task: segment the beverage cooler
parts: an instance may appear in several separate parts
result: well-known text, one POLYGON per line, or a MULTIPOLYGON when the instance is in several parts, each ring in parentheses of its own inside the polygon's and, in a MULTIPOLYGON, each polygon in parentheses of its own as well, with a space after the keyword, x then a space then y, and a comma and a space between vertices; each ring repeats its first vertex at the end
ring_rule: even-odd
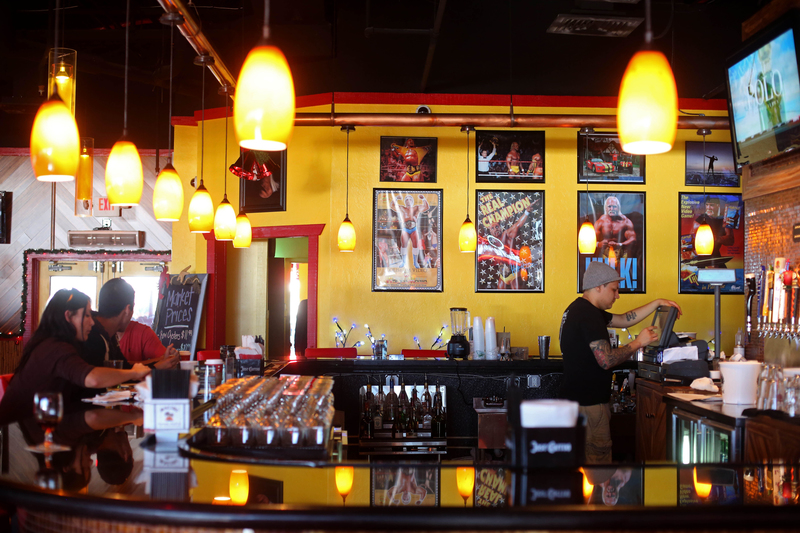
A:
POLYGON ((735 420, 722 421, 696 412, 693 412, 671 404, 669 411, 670 415, 667 420, 668 460, 681 464, 716 463, 741 462, 743 454, 744 427, 737 425, 735 420))

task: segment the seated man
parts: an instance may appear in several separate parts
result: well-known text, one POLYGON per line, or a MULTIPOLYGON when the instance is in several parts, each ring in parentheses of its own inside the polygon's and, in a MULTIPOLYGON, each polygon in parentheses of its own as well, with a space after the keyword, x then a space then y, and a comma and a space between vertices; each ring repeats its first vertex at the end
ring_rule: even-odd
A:
POLYGON ((125 359, 130 363, 155 360, 155 368, 172 368, 178 363, 178 353, 172 345, 165 347, 153 329, 141 323, 131 320, 126 328, 121 334, 117 334, 119 346, 125 359), (167 366, 167 360, 171 363, 167 366))

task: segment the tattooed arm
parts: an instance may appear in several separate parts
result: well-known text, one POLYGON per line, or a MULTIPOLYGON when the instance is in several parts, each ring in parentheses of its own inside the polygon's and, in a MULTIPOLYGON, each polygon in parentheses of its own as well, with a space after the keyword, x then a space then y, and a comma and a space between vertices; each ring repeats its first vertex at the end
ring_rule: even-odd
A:
POLYGON ((591 342, 590 347, 599 366, 604 369, 610 369, 617 366, 623 362, 629 360, 636 352, 640 348, 648 344, 657 338, 653 327, 646 327, 642 331, 635 340, 628 344, 615 349, 611 349, 608 339, 603 339, 591 342))
POLYGON ((672 301, 664 299, 656 299, 645 305, 622 314, 614 314, 609 324, 610 327, 620 328, 621 327, 629 327, 640 322, 656 310, 657 306, 669 306, 677 308, 679 318, 682 313, 680 306, 676 303, 672 301))

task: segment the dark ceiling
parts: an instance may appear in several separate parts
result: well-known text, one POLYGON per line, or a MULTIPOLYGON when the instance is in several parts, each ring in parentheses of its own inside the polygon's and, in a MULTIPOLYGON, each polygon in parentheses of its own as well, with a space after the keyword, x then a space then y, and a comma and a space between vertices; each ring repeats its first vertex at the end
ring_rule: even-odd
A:
MULTIPOLYGON (((432 40, 424 31, 433 27, 440 0, 275 0, 271 2, 271 25, 274 41, 287 55, 298 95, 332 92, 373 92, 616 96, 626 63, 643 42, 643 24, 624 39, 546 33, 558 14, 590 14, 643 17, 644 1, 520 0, 451 0, 446 3, 425 86, 422 80, 432 40)), ((60 45, 78 50, 76 115, 81 135, 94 137, 98 148, 109 148, 122 133, 125 20, 125 0, 60 0, 60 45)), ((654 43, 672 61, 680 98, 724 98, 724 59, 741 46, 741 23, 766 4, 767 0, 652 0, 654 43)), ((27 147, 34 114, 44 98, 39 92, 46 76, 46 54, 54 40, 54 0, 0 1, 0 147, 27 147)), ((129 91, 129 133, 140 148, 166 147, 169 68, 169 28, 158 23, 163 9, 156 0, 131 0, 129 91)), ((247 52, 259 39, 264 6, 260 0, 185 0, 235 77, 247 52)), ((195 52, 176 30, 173 115, 190 115, 201 106, 201 68, 192 64, 195 52)), ((205 106, 222 107, 215 78, 207 71, 205 106)))

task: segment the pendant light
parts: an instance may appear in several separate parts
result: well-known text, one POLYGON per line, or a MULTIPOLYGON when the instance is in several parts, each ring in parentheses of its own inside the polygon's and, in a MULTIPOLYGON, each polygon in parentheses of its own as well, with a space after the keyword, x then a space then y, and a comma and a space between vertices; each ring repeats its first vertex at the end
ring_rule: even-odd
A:
POLYGON ((645 41, 643 49, 637 52, 630 61, 623 76, 619 93, 617 117, 618 132, 623 151, 634 154, 657 154, 670 151, 675 141, 677 125, 678 96, 674 77, 668 61, 662 53, 652 49, 652 35, 650 13, 650 0, 645 0, 645 41))
POLYGON ((477 235, 474 223, 470 220, 469 213, 469 180, 470 176, 469 165, 470 156, 469 133, 475 128, 471 126, 462 126, 461 131, 467 133, 467 150, 466 148, 467 159, 466 203, 467 207, 466 218, 460 229, 458 238, 459 248, 462 253, 475 253, 477 245, 477 235))
MULTIPOLYGON (((153 194, 153 209, 156 220, 168 222, 179 221, 183 210, 184 198, 183 186, 178 174, 173 165, 174 151, 172 140, 172 125, 168 122, 168 146, 170 150, 170 157, 169 161, 157 176, 153 194)), ((174 25, 183 23, 184 19, 180 13, 174 12, 163 13, 160 19, 161 24, 170 25, 170 75, 169 98, 169 116, 170 122, 172 115, 172 96, 174 37, 174 25)))
POLYGON ((356 245, 356 234, 354 226, 349 218, 349 136, 351 131, 355 131, 354 126, 347 125, 342 127, 340 131, 345 131, 347 135, 346 168, 347 181, 346 190, 346 215, 338 231, 338 247, 340 252, 353 252, 356 245))
MULTIPOLYGON (((707 178, 707 174, 703 172, 703 194, 704 198, 703 207, 703 214, 698 219, 700 224, 696 231, 694 240, 695 250, 695 254, 699 256, 703 256, 712 255, 714 248, 714 235, 712 229, 709 224, 708 217, 705 211, 707 199, 705 189, 707 178)), ((701 128, 696 133, 703 136, 703 159, 701 163, 701 173, 705 163, 705 136, 711 133, 711 129, 701 128)))
POLYGON ((92 212, 93 190, 94 138, 82 137, 80 140, 80 155, 78 171, 75 181, 75 196, 74 215, 80 217, 90 217, 92 212))
POLYGON ((234 248, 249 248, 252 241, 252 227, 248 217, 244 211, 240 210, 239 214, 236 218, 236 233, 233 242, 234 248))
MULTIPOLYGON (((579 230, 578 240, 579 254, 592 255, 595 253, 597 245, 596 232, 594 227, 589 219, 588 210, 585 219, 579 230)), ((588 136, 595 131, 591 127, 583 127, 579 132, 585 136, 585 144, 584 159, 588 157, 588 136)), ((585 175, 587 201, 590 206, 591 205, 588 186, 588 171, 585 175)))
POLYGON ((191 199, 188 211, 188 216, 190 232, 195 233, 210 233, 214 226, 214 208, 212 199, 210 194, 203 184, 204 160, 204 137, 205 115, 204 99, 205 93, 205 77, 206 65, 213 63, 213 58, 207 55, 200 55, 195 58, 195 64, 202 66, 203 71, 202 78, 201 117, 201 151, 200 180, 196 190, 191 199))
POLYGON ((130 0, 126 1, 125 58, 123 131, 122 138, 114 144, 108 158, 105 176, 106 192, 110 205, 124 207, 138 205, 142 195, 144 180, 141 160, 136 145, 127 139, 128 133, 127 125, 128 111, 128 73, 129 51, 130 9, 130 0))
POLYGON ((265 0, 261 42, 249 52, 243 64, 237 83, 237 96, 234 103, 234 126, 239 145, 252 150, 271 151, 285 150, 293 130, 295 115, 295 94, 291 72, 285 57, 281 50, 270 44, 269 12, 270 0, 265 0))
MULTIPOLYGON (((78 173, 80 144, 78 129, 72 112, 59 95, 58 90, 53 90, 47 101, 41 105, 35 117, 31 132, 30 153, 34 174, 37 180, 49 182, 72 181, 78 173)), ((60 2, 56 0, 55 11, 55 28, 54 57, 59 57, 58 37, 60 2)), ((49 68, 48 77, 53 72, 49 68)))
POLYGON ((224 173, 224 194, 223 199, 217 208, 214 218, 214 232, 216 240, 221 241, 231 241, 235 238, 236 232, 236 214, 233 207, 229 202, 227 198, 227 176, 228 172, 227 155, 228 131, 228 107, 227 86, 225 86, 225 118, 224 159, 223 163, 224 173))

